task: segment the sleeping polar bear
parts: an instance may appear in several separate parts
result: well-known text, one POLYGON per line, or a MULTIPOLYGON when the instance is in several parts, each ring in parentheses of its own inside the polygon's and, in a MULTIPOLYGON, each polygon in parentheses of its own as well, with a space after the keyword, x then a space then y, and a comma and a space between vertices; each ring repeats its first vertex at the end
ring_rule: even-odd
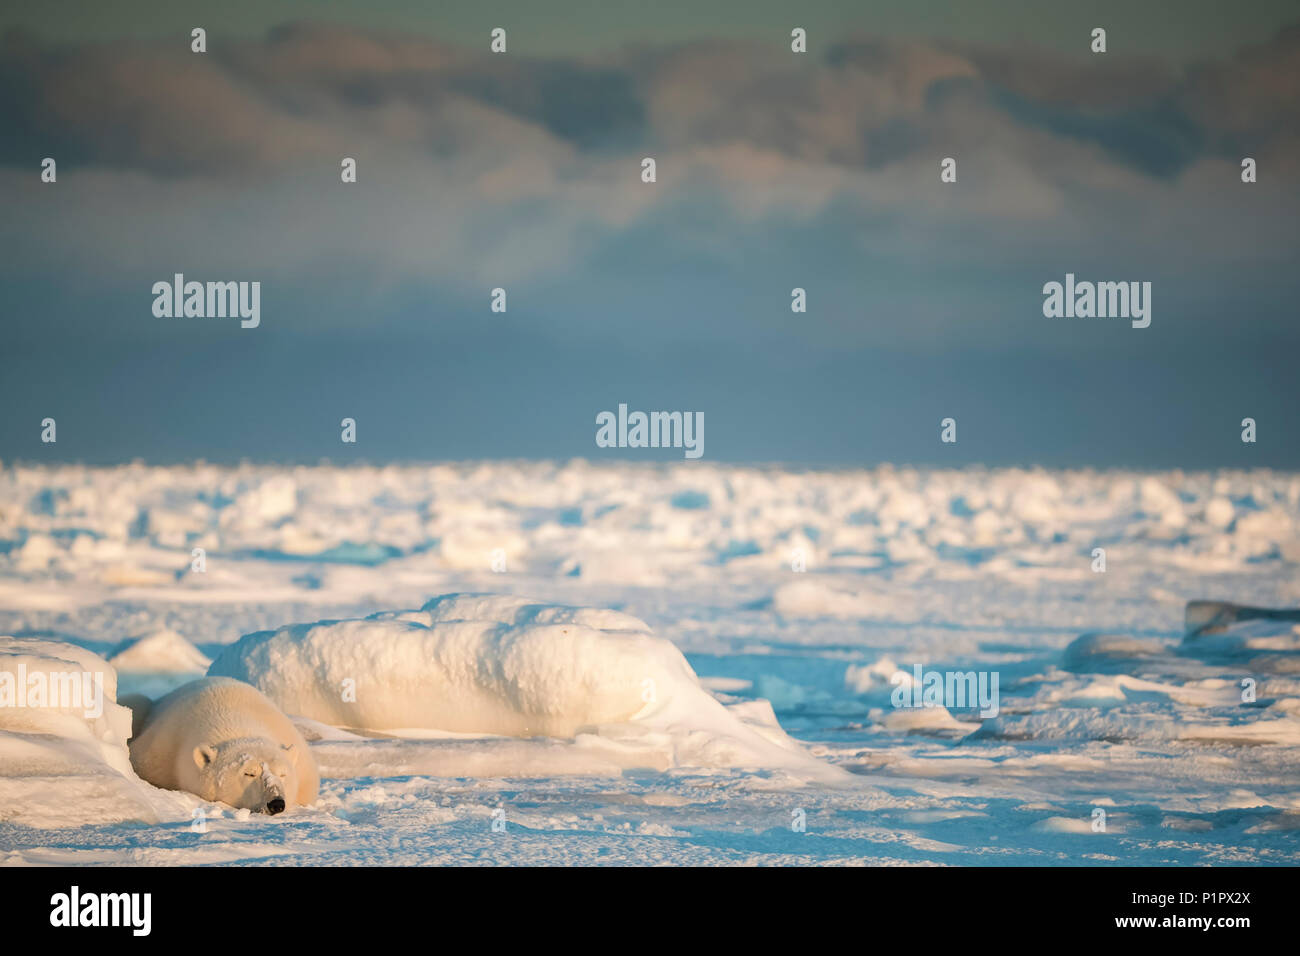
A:
POLYGON ((129 745, 131 763, 139 777, 162 789, 190 791, 203 799, 275 815, 293 806, 311 804, 318 798, 319 774, 309 747, 289 719, 255 688, 240 681, 213 676, 186 684, 151 705, 142 698, 126 701, 133 710, 135 733, 129 745))

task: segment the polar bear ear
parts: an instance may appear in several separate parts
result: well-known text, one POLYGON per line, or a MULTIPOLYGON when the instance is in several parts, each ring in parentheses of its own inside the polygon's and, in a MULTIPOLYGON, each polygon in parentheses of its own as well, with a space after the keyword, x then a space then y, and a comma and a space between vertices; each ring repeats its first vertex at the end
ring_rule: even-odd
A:
POLYGON ((193 753, 193 757, 196 765, 199 769, 204 769, 210 765, 215 759, 216 755, 216 751, 214 747, 203 745, 196 747, 193 753))

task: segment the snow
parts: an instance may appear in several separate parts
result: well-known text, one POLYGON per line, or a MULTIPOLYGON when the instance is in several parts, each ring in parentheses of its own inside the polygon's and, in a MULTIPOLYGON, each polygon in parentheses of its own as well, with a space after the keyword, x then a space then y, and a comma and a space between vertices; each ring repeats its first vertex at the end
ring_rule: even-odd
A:
POLYGON ((210 659, 174 630, 164 629, 136 639, 127 641, 107 659, 117 670, 123 671, 188 674, 205 672, 211 663, 210 659))
POLYGON ((0 863, 1071 863, 1300 864, 1300 620, 1248 608, 1300 608, 1300 475, 1271 472, 1162 473, 1024 470, 817 470, 711 464, 631 465, 574 461, 383 466, 0 467, 0 635, 0 670, 104 674, 105 712, 0 709, 0 863), (250 679, 289 711, 311 744, 324 778, 319 804, 275 818, 246 816, 141 783, 124 760, 128 717, 112 700, 117 692, 157 695, 206 672, 250 679), (1000 712, 985 720, 970 706, 895 707, 890 695, 919 669, 999 674, 1000 712), (193 548, 206 550, 206 572, 191 571, 193 548), (342 680, 356 681, 356 704, 343 701, 342 680), (1093 572, 1094 548, 1106 549, 1106 572, 1093 572), (190 830, 196 808, 206 813, 206 833, 190 830), (1106 808, 1106 830, 1093 829, 1094 808, 1106 808))
POLYGON ((247 681, 288 713, 327 725, 366 732, 383 731, 395 736, 423 732, 521 737, 594 738, 586 746, 625 766, 802 767, 824 778, 836 776, 831 767, 818 767, 780 729, 770 709, 756 709, 753 702, 730 709, 704 689, 680 651, 635 617, 612 610, 548 605, 509 595, 455 594, 435 598, 416 610, 379 613, 360 620, 318 622, 247 635, 221 653, 207 673, 247 681))
POLYGON ((786 618, 872 618, 879 619, 902 618, 910 610, 907 606, 907 596, 877 592, 831 584, 813 579, 803 579, 780 586, 773 595, 773 610, 786 618))
POLYGON ((0 695, 0 822, 32 827, 54 828, 137 820, 154 822, 167 815, 188 811, 188 800, 163 793, 139 780, 131 769, 127 745, 131 727, 131 712, 116 703, 116 675, 112 666, 96 655, 74 644, 37 638, 0 637, 0 686, 44 684, 49 690, 39 706, 34 700, 0 695), (83 689, 75 698, 54 693, 52 689, 76 684, 83 689), (97 682, 104 696, 86 695, 84 689, 97 682))

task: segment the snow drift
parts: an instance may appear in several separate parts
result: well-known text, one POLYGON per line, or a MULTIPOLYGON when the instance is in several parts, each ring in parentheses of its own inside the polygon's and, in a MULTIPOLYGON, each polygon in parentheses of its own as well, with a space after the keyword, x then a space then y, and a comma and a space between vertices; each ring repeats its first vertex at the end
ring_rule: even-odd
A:
POLYGON ((246 635, 216 658, 208 674, 232 677, 253 684, 290 714, 335 727, 400 736, 431 732, 485 736, 570 738, 590 734, 631 745, 638 736, 644 744, 657 732, 672 737, 673 765, 815 767, 830 770, 809 756, 779 728, 769 708, 754 708, 753 701, 729 707, 705 690, 681 652, 670 642, 654 635, 643 621, 617 611, 542 604, 511 596, 455 594, 432 599, 419 610, 379 613, 363 619, 300 624, 246 635))
POLYGON ((60 827, 134 819, 188 818, 193 799, 159 791, 139 779, 131 768, 127 746, 131 728, 131 711, 116 703, 117 677, 113 667, 94 653, 71 644, 40 639, 0 636, 0 820, 32 826, 60 827), (85 688, 95 688, 88 698, 85 688))

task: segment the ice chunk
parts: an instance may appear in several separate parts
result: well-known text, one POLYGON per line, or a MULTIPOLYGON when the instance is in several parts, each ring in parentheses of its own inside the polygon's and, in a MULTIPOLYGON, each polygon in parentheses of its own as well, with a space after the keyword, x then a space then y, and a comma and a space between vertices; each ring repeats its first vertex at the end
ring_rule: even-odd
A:
POLYGON ((0 820, 38 827, 59 827, 127 820, 188 819, 195 798, 163 792, 138 779, 131 768, 127 746, 131 728, 131 712, 116 703, 116 672, 108 662, 84 648, 56 641, 0 636, 0 820))
POLYGON ((1270 609, 1235 604, 1230 602, 1197 600, 1188 602, 1185 612, 1185 639, 1191 639, 1199 635, 1221 633, 1229 627, 1240 622, 1255 620, 1286 622, 1300 622, 1300 609, 1270 609))
POLYGON ((211 663, 210 659, 174 630, 164 629, 142 637, 123 642, 108 659, 117 671, 164 673, 205 673, 211 663))
POLYGON ((418 730, 481 735, 573 738, 586 733, 639 746, 650 732, 668 735, 672 765, 823 767, 776 727, 757 728, 752 720, 731 711, 704 689, 682 653, 670 642, 654 635, 642 621, 617 611, 549 605, 509 596, 454 594, 431 600, 419 611, 381 613, 364 619, 300 624, 246 635, 219 656, 208 672, 251 682, 289 714, 337 727, 391 733, 418 730))

